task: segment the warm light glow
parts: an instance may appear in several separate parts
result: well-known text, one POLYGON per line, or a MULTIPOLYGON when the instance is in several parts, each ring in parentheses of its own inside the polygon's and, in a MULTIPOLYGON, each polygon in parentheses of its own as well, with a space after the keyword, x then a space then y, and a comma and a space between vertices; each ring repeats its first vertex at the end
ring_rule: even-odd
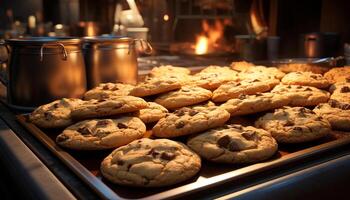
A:
POLYGON ((208 49, 208 38, 204 36, 200 36, 198 37, 197 38, 196 46, 195 48, 195 52, 197 55, 201 55, 207 53, 208 49))
POLYGON ((169 19, 169 15, 165 14, 163 17, 164 22, 165 21, 168 21, 169 19))
POLYGON ((218 46, 218 42, 223 38, 224 31, 224 27, 225 25, 230 23, 229 21, 225 21, 215 20, 214 24, 209 24, 207 20, 203 20, 202 23, 202 30, 203 30, 201 34, 197 36, 196 41, 195 49, 195 53, 199 55, 207 53, 214 49, 218 46))

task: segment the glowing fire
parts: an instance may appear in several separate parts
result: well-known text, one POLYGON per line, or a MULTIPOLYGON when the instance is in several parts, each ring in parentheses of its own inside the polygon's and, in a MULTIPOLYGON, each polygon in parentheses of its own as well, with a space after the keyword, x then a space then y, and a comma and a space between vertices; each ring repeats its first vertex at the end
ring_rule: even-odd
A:
POLYGON ((203 20, 202 23, 202 33, 196 37, 195 52, 196 54, 200 55, 205 54, 211 51, 217 47, 220 40, 222 39, 225 25, 232 23, 228 20, 221 21, 219 20, 215 20, 214 24, 209 24, 207 20, 203 20))

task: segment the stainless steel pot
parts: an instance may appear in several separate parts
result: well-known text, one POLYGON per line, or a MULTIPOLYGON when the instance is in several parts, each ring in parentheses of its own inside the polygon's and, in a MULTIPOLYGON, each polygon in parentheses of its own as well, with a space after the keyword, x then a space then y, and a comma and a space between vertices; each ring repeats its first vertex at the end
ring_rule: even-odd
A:
POLYGON ((83 47, 87 73, 88 88, 92 88, 96 86, 100 83, 109 82, 119 82, 133 84, 137 84, 138 68, 137 59, 136 42, 140 41, 140 44, 144 45, 148 45, 146 50, 151 51, 152 50, 148 43, 144 41, 132 39, 128 37, 108 36, 99 36, 97 37, 87 37, 83 38, 84 43, 83 47))
POLYGON ((81 49, 81 40, 77 38, 55 37, 34 37, 30 38, 12 39, 6 40, 4 45, 9 49, 8 70, 7 97, 9 105, 22 108, 35 107, 63 97, 81 97, 86 90, 86 83, 85 68, 83 56, 81 49))

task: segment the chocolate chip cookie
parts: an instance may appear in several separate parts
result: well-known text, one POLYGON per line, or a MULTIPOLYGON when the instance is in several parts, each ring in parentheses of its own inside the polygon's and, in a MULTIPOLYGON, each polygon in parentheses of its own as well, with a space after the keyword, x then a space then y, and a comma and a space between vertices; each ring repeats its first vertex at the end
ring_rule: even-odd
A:
POLYGON ((344 82, 339 82, 334 84, 330 87, 330 91, 332 94, 330 97, 330 99, 338 101, 339 103, 346 104, 350 104, 350 83, 344 82))
POLYGON ((155 99, 155 102, 163 106, 168 109, 174 109, 182 107, 196 104, 209 100, 212 96, 212 92, 203 88, 195 86, 184 86, 179 90, 174 91, 161 95, 155 99))
POLYGON ((166 76, 175 75, 181 75, 179 74, 185 75, 189 75, 191 72, 188 68, 175 66, 169 65, 161 65, 163 66, 155 67, 149 72, 149 76, 154 77, 166 76))
POLYGON ((83 101, 79 99, 67 98, 62 98, 64 99, 57 100, 52 102, 48 104, 43 105, 34 110, 29 116, 29 121, 40 127, 45 128, 59 128, 68 126, 72 124, 73 122, 71 115, 71 110, 80 105, 83 101))
POLYGON ((285 75, 285 73, 274 67, 257 66, 253 66, 246 69, 242 70, 241 69, 240 77, 245 78, 249 78, 249 76, 254 76, 262 75, 260 76, 266 75, 270 76, 273 78, 278 79, 282 79, 285 75))
POLYGON ((187 143, 187 145, 202 157, 208 160, 216 162, 241 164, 246 163, 255 163, 269 158, 274 155, 277 150, 278 146, 274 138, 266 131, 262 129, 258 129, 251 126, 246 127, 236 124, 234 125, 225 125, 221 127, 209 130, 190 139, 187 143))
POLYGON ((320 74, 316 74, 311 72, 291 72, 287 74, 286 74, 281 81, 284 84, 289 85, 293 85, 310 86, 318 88, 326 88, 330 86, 330 82, 324 77, 320 74))
POLYGON ((289 97, 290 100, 289 105, 292 106, 315 106, 321 103, 323 103, 327 102, 329 98, 329 94, 328 92, 314 87, 308 86, 290 85, 286 85, 280 84, 275 87, 275 88, 271 90, 271 93, 275 93, 283 95, 289 97))
POLYGON ((101 83, 96 87, 88 91, 84 94, 84 100, 97 99, 105 99, 114 96, 125 96, 129 95, 129 93, 133 88, 134 86, 128 84, 116 83, 101 83))
POLYGON ((288 96, 272 93, 257 93, 259 94, 251 95, 241 95, 237 98, 228 100, 227 102, 223 103, 220 107, 228 111, 231 115, 232 116, 237 116, 251 114, 269 110, 282 107, 288 105, 290 101, 289 97, 288 96))
POLYGON ((130 91, 130 95, 140 97, 149 96, 162 93, 168 92, 174 90, 180 89, 181 87, 181 81, 176 77, 168 76, 170 77, 164 76, 166 77, 154 77, 146 79, 145 81, 140 83, 136 86, 130 91))
POLYGON ((327 120, 319 116, 311 110, 303 107, 285 107, 280 109, 276 109, 273 113, 268 113, 266 114, 255 122, 255 126, 267 130, 278 142, 285 143, 299 143, 311 141, 316 140, 330 134, 331 130, 331 126, 327 120))
POLYGON ((347 66, 343 67, 333 68, 324 74, 324 77, 330 81, 331 83, 342 82, 350 82, 350 66, 347 66))
POLYGON ((249 80, 244 80, 239 82, 237 81, 233 81, 226 83, 225 83, 217 88, 213 93, 212 101, 216 102, 222 102, 226 101, 230 99, 236 98, 240 95, 250 95, 259 93, 269 91, 276 85, 280 83, 278 79, 247 79, 249 80))
POLYGON ((157 124, 153 127, 152 131, 154 136, 160 137, 169 138, 196 133, 212 128, 220 126, 224 124, 230 117, 229 113, 223 109, 215 106, 205 107, 197 106, 192 108, 184 107, 178 110, 173 113, 169 113, 167 117, 160 119, 157 124))
POLYGON ((159 121, 160 119, 165 117, 168 112, 168 110, 162 106, 156 103, 152 102, 148 102, 149 106, 146 108, 140 110, 133 115, 139 118, 145 123, 151 123, 159 121))
POLYGON ((331 102, 327 103, 320 104, 313 109, 314 112, 328 121, 331 125, 332 129, 337 130, 350 131, 350 105, 348 106, 340 106, 335 103, 331 100, 329 101, 331 102))
POLYGON ((61 146, 72 149, 81 150, 95 150, 108 149, 115 148, 120 146, 125 145, 137 139, 142 138, 146 131, 146 126, 139 118, 135 117, 122 117, 117 119, 95 119, 82 121, 66 128, 61 134, 57 136, 56 141, 61 146))
POLYGON ((103 117, 110 116, 118 114, 134 112, 148 107, 148 103, 142 99, 138 97, 130 96, 115 96, 108 99, 103 99, 97 100, 93 99, 88 101, 85 101, 81 104, 73 109, 72 110, 71 114, 74 119, 85 119, 103 117))
POLYGON ((204 70, 192 76, 191 83, 192 84, 209 90, 213 90, 217 88, 222 84, 230 81, 234 81, 239 80, 237 72, 233 71, 228 68, 224 68, 220 70, 214 71, 212 65, 212 67, 208 69, 204 69, 204 70))
POLYGON ((182 182, 189 179, 197 174, 201 167, 201 158, 182 143, 166 139, 158 139, 154 140, 145 138, 131 142, 130 144, 118 148, 105 158, 101 164, 101 171, 103 176, 110 181, 117 184, 138 187, 159 187, 171 185, 182 182))

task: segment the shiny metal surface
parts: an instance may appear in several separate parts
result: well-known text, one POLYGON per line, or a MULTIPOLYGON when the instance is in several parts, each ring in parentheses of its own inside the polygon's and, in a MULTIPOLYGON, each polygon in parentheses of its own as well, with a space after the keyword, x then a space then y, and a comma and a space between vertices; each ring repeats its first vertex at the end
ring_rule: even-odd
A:
POLYGON ((87 76, 88 88, 96 87, 99 83, 112 82, 119 82, 133 84, 137 83, 138 68, 137 59, 137 55, 135 47, 135 40, 130 38, 124 37, 115 37, 86 37, 83 39, 84 43, 83 48, 87 72, 87 76))
POLYGON ((81 97, 86 90, 86 83, 85 68, 83 56, 81 49, 81 40, 76 38, 49 38, 32 38, 14 39, 6 40, 6 45, 10 46, 10 55, 8 63, 9 82, 7 86, 8 94, 8 103, 11 105, 25 107, 33 107, 41 105, 63 97, 81 97))

